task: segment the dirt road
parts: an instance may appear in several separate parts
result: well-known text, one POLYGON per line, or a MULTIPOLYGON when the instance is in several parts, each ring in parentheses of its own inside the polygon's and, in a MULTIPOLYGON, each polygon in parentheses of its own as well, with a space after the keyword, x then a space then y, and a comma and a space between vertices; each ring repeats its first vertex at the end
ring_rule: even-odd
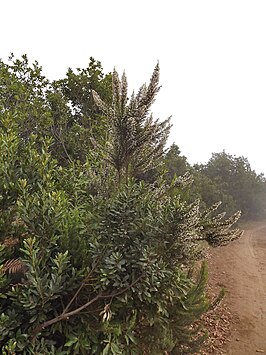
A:
POLYGON ((211 277, 218 283, 225 286, 228 291, 226 301, 233 314, 233 317, 236 321, 229 342, 224 350, 226 354, 237 355, 249 355, 261 353, 266 353, 266 223, 255 223, 248 226, 242 238, 226 247, 215 250, 210 261, 213 268, 211 272, 211 277))

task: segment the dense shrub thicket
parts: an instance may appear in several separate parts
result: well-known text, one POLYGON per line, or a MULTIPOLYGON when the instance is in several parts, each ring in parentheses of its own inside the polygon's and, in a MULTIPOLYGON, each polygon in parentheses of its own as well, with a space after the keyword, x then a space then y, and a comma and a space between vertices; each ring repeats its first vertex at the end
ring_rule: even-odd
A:
POLYGON ((224 214, 217 214, 218 203, 207 209, 200 208, 201 200, 186 197, 190 180, 187 176, 171 179, 158 172, 164 161, 165 144, 170 128, 169 120, 161 122, 152 118, 150 108, 159 89, 159 67, 156 66, 149 84, 141 87, 137 94, 128 99, 126 75, 119 79, 117 72, 104 76, 100 63, 92 59, 87 69, 75 71, 69 70, 65 79, 51 83, 43 75, 37 62, 30 66, 25 55, 21 60, 12 59, 9 63, 0 62, 0 308, 0 348, 3 354, 162 354, 165 350, 175 354, 194 353, 206 336, 202 330, 191 326, 211 306, 205 292, 207 273, 206 263, 193 273, 192 262, 201 258, 208 245, 216 246, 225 244, 240 236, 240 232, 231 228, 239 217, 239 212, 225 220, 224 214))

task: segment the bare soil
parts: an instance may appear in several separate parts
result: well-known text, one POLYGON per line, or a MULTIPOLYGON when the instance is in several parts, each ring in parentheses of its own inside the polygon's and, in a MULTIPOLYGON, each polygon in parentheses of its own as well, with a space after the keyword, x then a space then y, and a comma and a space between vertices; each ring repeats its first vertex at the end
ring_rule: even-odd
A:
POLYGON ((209 262, 210 292, 214 293, 222 286, 226 287, 227 293, 223 303, 213 313, 206 316, 204 320, 210 331, 210 339, 205 354, 212 354, 247 355, 262 353, 266 353, 266 223, 258 223, 247 224, 243 237, 227 246, 212 250, 210 255, 209 262))

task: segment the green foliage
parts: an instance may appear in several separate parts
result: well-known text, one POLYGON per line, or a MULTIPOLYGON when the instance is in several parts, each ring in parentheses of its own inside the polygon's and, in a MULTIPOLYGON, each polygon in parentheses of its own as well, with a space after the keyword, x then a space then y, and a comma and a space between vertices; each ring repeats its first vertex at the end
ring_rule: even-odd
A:
MULTIPOLYGON (((97 92, 106 103, 111 103, 112 78, 111 74, 104 75, 101 63, 91 57, 88 67, 85 69, 78 68, 76 74, 72 69, 68 69, 65 79, 59 81, 57 84, 60 85, 64 94, 70 101, 75 114, 75 120, 80 121, 86 118, 91 120, 96 118, 99 113, 99 110, 93 99, 93 90, 97 92)), ((93 124, 89 120, 87 124, 93 124)))
POLYGON ((220 201, 222 210, 227 212, 229 214, 233 213, 240 208, 236 203, 232 195, 228 192, 224 190, 222 185, 217 181, 212 179, 207 175, 203 171, 201 166, 195 165, 192 170, 193 179, 193 183, 190 188, 190 194, 191 198, 198 197, 201 201, 201 208, 205 209, 214 205, 220 201))
POLYGON ((188 188, 184 196, 186 200, 193 201, 197 198, 201 200, 200 204, 201 210, 214 206, 218 201, 223 202, 219 211, 226 211, 229 215, 240 209, 245 219, 263 218, 265 215, 266 207, 265 203, 266 189, 266 183, 265 178, 262 174, 258 175, 252 170, 248 161, 246 158, 233 156, 224 152, 220 153, 214 153, 209 161, 205 164, 189 166, 185 157, 180 155, 180 150, 174 143, 164 156, 164 165, 166 169, 165 178, 170 182, 175 176, 182 176, 190 174, 193 181, 188 188))
POLYGON ((190 167, 185 156, 182 156, 179 148, 176 144, 172 144, 169 149, 166 153, 164 159, 164 164, 167 171, 166 175, 166 179, 170 182, 172 181, 175 176, 182 176, 186 174, 190 169, 190 167))
MULTIPOLYGON (((78 68, 75 73, 72 69, 68 69, 65 79, 54 82, 54 87, 62 94, 64 99, 71 107, 71 115, 63 127, 54 126, 57 135, 57 139, 63 141, 70 157, 81 160, 84 163, 89 149, 93 148, 92 140, 96 140, 99 142, 104 142, 106 138, 106 133, 108 121, 105 115, 103 115, 94 101, 93 92, 96 91, 107 104, 111 102, 112 88, 112 74, 105 75, 100 62, 91 57, 87 68, 83 69, 78 68)), ((55 103, 55 108, 59 106, 55 103)))
POLYGON ((231 196, 236 209, 241 210, 245 218, 253 218, 260 217, 265 215, 265 209, 266 183, 264 175, 257 175, 255 171, 252 170, 247 159, 243 157, 237 157, 223 152, 219 153, 213 154, 211 159, 206 165, 201 167, 201 171, 209 178, 212 184, 219 186, 224 195, 231 196))
POLYGON ((42 69, 37 62, 30 64, 26 55, 23 55, 21 59, 16 59, 11 55, 8 65, 0 60, 0 102, 1 112, 7 112, 13 115, 13 120, 17 122, 19 135, 24 139, 28 139, 32 133, 37 135, 39 140, 48 136, 53 138, 52 154, 61 164, 66 165, 73 160, 78 159, 85 163, 87 153, 92 147, 91 139, 96 139, 100 141, 106 137, 106 117, 102 115, 94 102, 92 93, 95 89, 107 103, 111 101, 111 94, 112 78, 111 74, 104 75, 100 63, 91 58, 87 69, 78 69, 76 74, 69 68, 66 79, 51 82, 42 75, 42 69))
POLYGON ((162 354, 165 350, 178 354, 194 353, 206 336, 192 324, 210 307, 205 291, 207 270, 204 262, 199 272, 192 273, 192 262, 200 258, 207 245, 222 245, 239 236, 241 232, 230 229, 238 215, 225 220, 222 215, 216 215, 214 209, 201 211, 199 201, 186 201, 184 191, 189 179, 178 177, 169 183, 162 178, 154 180, 153 184, 141 181, 140 175, 161 164, 165 140, 169 130, 168 119, 162 123, 152 120, 149 114, 150 107, 159 89, 158 84, 159 66, 156 67, 148 87, 143 86, 127 104, 127 88, 125 74, 120 82, 117 73, 113 72, 113 86, 110 96, 109 77, 102 74, 100 64, 92 60, 88 70, 69 71, 66 80, 49 86, 36 67, 31 68, 25 58, 12 67, 3 65, 2 69, 7 75, 6 95, 13 88, 8 79, 27 96, 32 89, 40 90, 36 114, 36 125, 22 127, 34 101, 34 94, 22 107, 12 101, 1 111, 0 146, 0 348, 3 354, 155 354, 162 354), (83 148, 83 142, 69 139, 77 126, 85 130, 89 140, 83 148), (88 100, 80 94, 85 86, 91 96, 88 100), (49 121, 37 124, 43 111, 49 121), (73 111, 65 109, 67 100, 72 100, 73 111), (90 140, 98 147, 96 151, 89 150, 90 140), (97 121, 105 123, 94 130, 97 121), (92 97, 97 101, 97 106, 90 102, 92 97), (90 117, 88 125, 83 122, 90 117), (25 76, 18 74, 24 70, 25 76))

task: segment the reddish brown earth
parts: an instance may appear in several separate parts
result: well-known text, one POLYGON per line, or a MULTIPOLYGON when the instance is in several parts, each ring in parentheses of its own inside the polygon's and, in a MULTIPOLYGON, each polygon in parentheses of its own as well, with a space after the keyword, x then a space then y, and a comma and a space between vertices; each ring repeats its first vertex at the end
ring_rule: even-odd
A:
POLYGON ((204 320, 210 331, 211 336, 205 354, 212 354, 248 355, 262 353, 266 353, 266 222, 264 223, 253 223, 246 226, 244 234, 242 238, 225 247, 215 249, 211 251, 209 260, 210 292, 216 292, 222 285, 226 288, 227 294, 221 305, 212 313, 206 316, 204 320))

